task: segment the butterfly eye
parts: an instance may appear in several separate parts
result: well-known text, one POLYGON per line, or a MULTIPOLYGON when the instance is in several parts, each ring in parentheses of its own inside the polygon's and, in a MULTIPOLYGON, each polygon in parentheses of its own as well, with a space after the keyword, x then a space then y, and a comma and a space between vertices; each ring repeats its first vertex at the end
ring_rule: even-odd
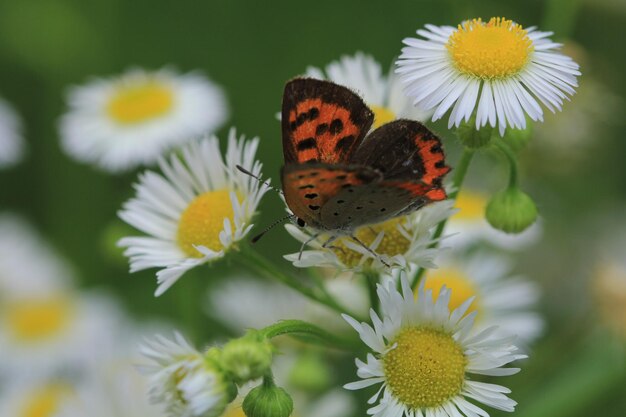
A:
POLYGON ((300 218, 297 218, 297 225, 300 227, 305 227, 306 224, 304 220, 300 218))

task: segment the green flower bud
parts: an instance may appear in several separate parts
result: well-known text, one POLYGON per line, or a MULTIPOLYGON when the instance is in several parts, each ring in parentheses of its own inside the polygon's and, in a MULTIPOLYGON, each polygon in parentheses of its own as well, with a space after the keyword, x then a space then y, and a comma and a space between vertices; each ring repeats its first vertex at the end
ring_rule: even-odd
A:
POLYGON ((504 232, 513 234, 520 233, 534 223, 537 217, 537 209, 532 199, 522 191, 515 187, 511 187, 494 195, 489 202, 486 208, 486 218, 490 225, 495 228, 504 232))
POLYGON ((241 383, 260 378, 268 373, 271 367, 274 350, 273 346, 269 340, 255 331, 251 331, 242 338, 232 340, 225 345, 222 350, 221 364, 224 369, 231 374, 233 378, 236 382, 241 383))
POLYGON ((459 139, 464 146, 471 149, 475 149, 482 148, 488 145, 491 141, 493 128, 488 124, 477 130, 476 127, 476 123, 475 114, 473 114, 469 121, 463 121, 456 130, 456 133, 459 139))
POLYGON ((289 386, 293 386, 294 388, 308 392, 321 392, 330 385, 332 377, 332 373, 327 364, 320 355, 314 352, 302 354, 296 361, 293 366, 289 375, 289 386))
POLYGON ((289 417, 293 410, 293 401, 290 395, 282 388, 276 386, 271 378, 266 377, 261 385, 251 390, 245 398, 242 407, 246 417, 289 417))

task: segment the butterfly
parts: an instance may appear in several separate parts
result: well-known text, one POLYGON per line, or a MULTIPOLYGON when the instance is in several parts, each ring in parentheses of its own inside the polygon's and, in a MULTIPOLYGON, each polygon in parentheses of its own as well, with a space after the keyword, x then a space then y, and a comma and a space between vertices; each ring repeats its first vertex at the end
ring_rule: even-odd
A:
POLYGON ((443 178, 449 171, 440 139, 418 121, 399 119, 383 125, 369 133, 375 115, 357 94, 345 87, 328 81, 306 78, 295 78, 285 85, 282 106, 282 134, 284 161, 281 176, 284 197, 289 208, 296 217, 299 227, 308 226, 331 236, 325 245, 341 236, 349 236, 363 247, 369 249, 353 235, 358 227, 384 222, 395 217, 406 215, 432 202, 444 200, 447 196, 442 184, 443 178))

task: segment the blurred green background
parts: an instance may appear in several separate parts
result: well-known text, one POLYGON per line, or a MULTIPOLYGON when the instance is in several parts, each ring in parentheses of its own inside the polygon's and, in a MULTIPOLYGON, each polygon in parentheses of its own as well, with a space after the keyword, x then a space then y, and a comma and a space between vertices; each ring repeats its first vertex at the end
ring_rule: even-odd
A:
MULTIPOLYGON (((489 1, 369 1, 263 2, 247 1, 61 0, 3 0, 0 4, 0 95, 13 104, 23 118, 29 147, 26 161, 15 168, 0 173, 0 209, 19 212, 32 221, 75 267, 85 287, 104 287, 118 294, 138 317, 164 317, 181 321, 185 314, 200 315, 203 294, 188 289, 211 284, 207 276, 220 276, 229 268, 228 261, 193 272, 159 299, 151 297, 155 287, 154 270, 129 275, 126 261, 113 246, 115 239, 127 233, 115 213, 131 194, 137 172, 114 177, 68 159, 60 150, 57 128, 58 117, 64 112, 66 87, 84 82, 91 76, 115 75, 133 65, 153 70, 170 64, 182 71, 199 69, 224 88, 231 107, 231 119, 218 134, 222 138, 231 125, 246 135, 262 138, 258 157, 264 164, 264 173, 276 182, 282 159, 279 124, 275 118, 285 81, 303 72, 308 65, 321 67, 341 56, 361 50, 372 55, 386 67, 400 53, 401 41, 426 23, 455 25, 466 18, 504 16, 526 25, 555 31, 554 39, 566 42, 566 52, 582 65, 581 90, 588 80, 603 87, 593 95, 578 94, 571 100, 588 99, 581 111, 595 122, 582 140, 570 141, 570 130, 561 125, 578 120, 569 102, 552 130, 537 129, 536 139, 522 154, 523 183, 539 205, 545 228, 544 241, 524 253, 517 269, 541 283, 546 295, 543 310, 549 323, 545 338, 538 343, 524 371, 507 382, 519 404, 519 416, 626 416, 625 379, 613 361, 625 358, 598 341, 598 322, 589 283, 608 246, 626 256, 626 249, 611 238, 626 234, 626 142, 622 136, 626 126, 623 98, 626 94, 626 56, 623 43, 623 29, 626 24, 626 0, 489 1), (174 308, 179 299, 190 298, 190 310, 186 313, 174 308)), ((505 184, 504 165, 489 156, 480 156, 470 174, 469 184, 494 192, 505 184)), ((258 244, 258 250, 280 262, 280 255, 299 246, 278 228, 258 244)), ((277 195, 269 195, 263 200, 260 224, 268 224, 283 205, 277 195)), ((457 144, 448 138, 446 143, 453 164, 457 144)), ((205 335, 215 332, 217 324, 206 322, 205 335)), ((447 136, 442 124, 434 127, 447 136)))

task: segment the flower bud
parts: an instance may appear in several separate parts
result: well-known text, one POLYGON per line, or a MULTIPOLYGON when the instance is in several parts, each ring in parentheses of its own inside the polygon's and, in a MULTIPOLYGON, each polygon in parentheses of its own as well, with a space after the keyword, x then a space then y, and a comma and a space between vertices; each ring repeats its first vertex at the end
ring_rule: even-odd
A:
POLYGON ((245 398, 242 407, 246 417, 289 417, 293 410, 293 401, 290 395, 282 388, 276 386, 271 378, 265 378, 261 385, 251 390, 245 398))
POLYGON ((255 331, 251 331, 242 338, 232 340, 225 345, 222 350, 221 364, 224 369, 231 374, 233 378, 236 382, 241 383, 256 379, 266 375, 271 366, 274 349, 272 344, 266 338, 255 331))
POLYGON ((478 149, 487 146, 491 140, 493 128, 488 124, 476 130, 476 122, 475 115, 472 115, 469 121, 463 121, 456 130, 456 133, 459 139, 464 146, 471 149, 478 149))
POLYGON ((511 187, 494 195, 489 202, 486 208, 486 219, 492 227, 507 233, 520 233, 534 223, 537 217, 537 209, 532 199, 522 191, 515 187, 511 187))

